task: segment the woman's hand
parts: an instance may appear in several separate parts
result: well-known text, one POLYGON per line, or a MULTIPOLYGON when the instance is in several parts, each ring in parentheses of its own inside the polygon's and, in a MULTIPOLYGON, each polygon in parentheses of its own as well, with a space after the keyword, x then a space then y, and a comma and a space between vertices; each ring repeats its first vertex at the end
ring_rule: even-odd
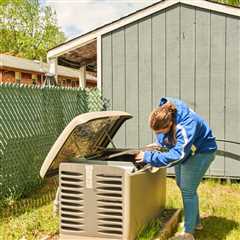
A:
POLYGON ((156 143, 152 143, 145 146, 146 147, 159 147, 162 146, 156 143))
POLYGON ((135 155, 134 159, 137 161, 143 161, 144 153, 145 152, 141 151, 139 153, 135 155))

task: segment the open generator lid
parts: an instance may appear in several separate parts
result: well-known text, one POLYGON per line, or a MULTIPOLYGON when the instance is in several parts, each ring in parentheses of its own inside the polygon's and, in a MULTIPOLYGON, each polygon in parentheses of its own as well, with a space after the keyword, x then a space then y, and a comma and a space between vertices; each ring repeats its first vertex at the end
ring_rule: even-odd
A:
POLYGON ((43 179, 46 176, 50 176, 54 175, 58 173, 59 164, 63 161, 72 160, 70 159, 79 158, 84 159, 94 155, 100 152, 106 148, 122 124, 128 119, 132 118, 132 116, 126 112, 116 111, 104 111, 102 112, 97 112, 85 113, 78 116, 73 119, 65 128, 56 141, 53 145, 43 163, 40 171, 40 175, 43 179))

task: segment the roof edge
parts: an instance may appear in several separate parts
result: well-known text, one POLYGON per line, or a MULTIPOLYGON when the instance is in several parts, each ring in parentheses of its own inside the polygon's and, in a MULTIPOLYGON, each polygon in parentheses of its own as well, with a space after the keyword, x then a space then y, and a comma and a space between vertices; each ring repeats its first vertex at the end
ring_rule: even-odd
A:
MULTIPOLYGON (((49 64, 45 62, 39 63, 41 62, 36 62, 33 60, 25 58, 13 56, 12 55, 4 54, 0 53, 0 69, 5 68, 10 68, 15 69, 21 71, 25 71, 43 74, 49 71, 49 64)), ((58 71, 58 75, 61 76, 68 77, 79 78, 79 70, 64 66, 58 65, 57 64, 58 71)))

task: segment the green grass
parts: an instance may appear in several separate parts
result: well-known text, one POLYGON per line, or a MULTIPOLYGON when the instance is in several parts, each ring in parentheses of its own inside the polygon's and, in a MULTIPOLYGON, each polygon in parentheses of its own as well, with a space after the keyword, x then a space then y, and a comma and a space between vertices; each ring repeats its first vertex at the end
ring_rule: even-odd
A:
POLYGON ((54 197, 56 188, 56 184, 54 180, 37 190, 31 195, 21 199, 20 200, 8 199, 8 201, 1 202, 0 217, 0 240, 8 240, 23 239, 25 240, 40 239, 44 236, 48 235, 52 235, 58 232, 58 218, 53 216, 52 211, 52 200, 54 197))
POLYGON ((41 239, 42 236, 54 234, 57 232, 58 226, 58 218, 52 216, 52 204, 47 204, 47 205, 34 209, 29 208, 25 213, 18 216, 14 216, 9 218, 5 221, 0 224, 0 239, 5 239, 9 240, 14 239, 28 239, 26 240, 35 239, 41 239))
POLYGON ((159 232, 159 228, 160 230, 162 226, 162 223, 160 219, 155 219, 157 220, 153 220, 150 222, 145 226, 143 228, 140 232, 137 238, 139 240, 146 240, 153 239, 153 237, 159 232))
MULTIPOLYGON (((200 213, 204 230, 200 231, 195 234, 196 239, 201 240, 240 240, 240 183, 230 184, 221 184, 216 180, 204 180, 200 185, 198 192, 199 192, 200 206, 200 213)), ((167 184, 167 208, 182 208, 181 196, 174 179, 168 179, 167 184)))
MULTIPOLYGON (((217 181, 211 180, 207 180, 202 182, 199 188, 200 204, 200 209, 204 230, 200 232, 196 233, 196 240, 240 240, 240 184, 221 184, 217 181)), ((52 216, 52 204, 51 200, 53 196, 53 191, 51 186, 47 186, 37 191, 26 199, 11 202, 5 208, 5 213, 11 204, 12 205, 12 209, 17 208, 10 216, 0 219, 0 239, 8 240, 15 239, 25 239, 29 240, 34 239, 41 239, 43 236, 56 234, 58 231, 58 218, 52 216)), ((167 179, 167 208, 182 208, 181 196, 174 179, 167 179)), ((158 231, 161 227, 161 222, 159 219, 149 223, 142 232, 138 239, 141 240, 150 240, 158 231)))

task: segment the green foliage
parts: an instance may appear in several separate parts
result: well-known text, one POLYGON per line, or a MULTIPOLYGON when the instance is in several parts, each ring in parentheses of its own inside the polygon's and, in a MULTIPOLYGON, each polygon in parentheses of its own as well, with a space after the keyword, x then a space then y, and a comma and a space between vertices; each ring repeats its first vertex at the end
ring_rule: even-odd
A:
POLYGON ((160 230, 162 227, 162 223, 160 219, 156 219, 149 222, 149 223, 145 225, 140 233, 137 237, 137 240, 148 240, 153 239, 156 234, 158 234, 160 230))
POLYGON ((38 0, 0 0, 0 17, 1 15, 0 24, 0 52, 27 58, 32 59, 38 59, 42 58, 44 61, 46 58, 46 54, 49 49, 63 42, 65 39, 64 33, 60 29, 57 24, 56 18, 56 14, 49 6, 41 7, 38 0))
POLYGON ((217 2, 229 5, 236 6, 240 6, 240 0, 212 0, 210 1, 217 2))

